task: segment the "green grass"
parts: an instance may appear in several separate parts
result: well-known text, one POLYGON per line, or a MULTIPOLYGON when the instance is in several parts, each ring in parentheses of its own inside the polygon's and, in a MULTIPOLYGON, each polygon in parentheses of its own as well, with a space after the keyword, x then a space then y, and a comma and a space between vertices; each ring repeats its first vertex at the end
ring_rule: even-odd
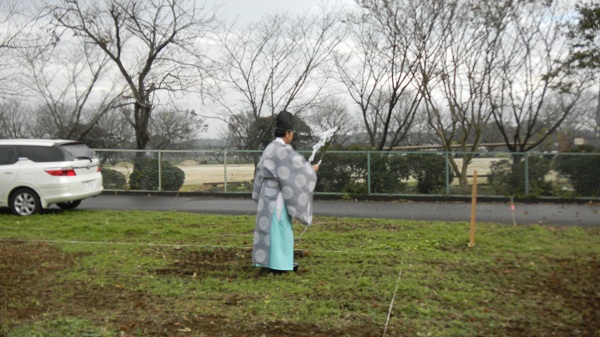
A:
POLYGON ((93 337, 109 337, 115 335, 103 328, 89 327, 94 324, 89 321, 67 318, 50 321, 40 321, 24 327, 20 327, 13 329, 10 333, 10 337, 45 337, 68 336, 93 337))
MULTIPOLYGON (((183 334, 183 326, 195 326, 192 335, 201 336, 207 331, 200 318, 227 322, 232 328, 219 335, 237 335, 235 331, 258 332, 268 323, 300 331, 335 332, 340 336, 380 335, 387 322, 389 336, 543 335, 556 331, 567 334, 574 329, 599 333, 593 308, 598 308, 600 284, 585 285, 597 278, 600 248, 600 230, 596 228, 521 226, 478 224, 475 247, 467 248, 470 224, 462 222, 431 222, 338 218, 319 218, 295 243, 302 272, 279 275, 262 274, 250 264, 254 217, 206 215, 171 212, 104 211, 77 211, 22 217, 0 214, 0 247, 23 240, 25 247, 43 244, 57 250, 69 262, 59 269, 51 259, 23 273, 36 273, 39 288, 54 284, 53 297, 13 296, 2 304, 10 312, 52 304, 54 309, 32 319, 19 319, 0 313, 0 336, 44 336, 61 326, 60 335, 118 336, 126 330, 133 335, 149 335, 167 325, 183 334), (91 297, 79 310, 66 310, 82 292, 91 297), (389 323, 386 316, 397 284, 398 288, 389 323), (162 320, 163 327, 152 330, 150 321, 162 320), (129 318, 137 322, 120 328, 129 318), (593 298, 582 302, 581 298, 590 294, 593 298), (50 268, 54 273, 41 272, 50 268)), ((9 270, 10 257, 2 256, 0 270, 9 270)), ((298 237, 303 229, 296 224, 295 231, 298 237)))

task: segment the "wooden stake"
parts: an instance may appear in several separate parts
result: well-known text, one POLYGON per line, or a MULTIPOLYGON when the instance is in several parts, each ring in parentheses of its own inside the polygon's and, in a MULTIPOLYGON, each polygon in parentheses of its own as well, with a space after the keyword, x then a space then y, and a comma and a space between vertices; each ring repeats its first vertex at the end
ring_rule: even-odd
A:
POLYGON ((470 242, 468 246, 470 248, 475 246, 475 242, 476 220, 476 206, 477 200, 476 202, 477 196, 477 171, 474 171, 473 174, 472 200, 471 217, 470 242))

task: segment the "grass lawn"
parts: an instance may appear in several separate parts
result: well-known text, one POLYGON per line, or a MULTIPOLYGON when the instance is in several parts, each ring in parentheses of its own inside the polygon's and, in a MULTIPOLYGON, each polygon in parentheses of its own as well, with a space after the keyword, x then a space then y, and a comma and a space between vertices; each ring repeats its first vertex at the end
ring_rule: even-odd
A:
MULTIPOLYGON (((468 248, 470 224, 463 222, 424 222, 377 219, 319 218, 296 242, 296 258, 300 265, 299 273, 271 275, 251 266, 254 218, 246 216, 221 216, 171 212, 105 211, 70 211, 22 217, 0 212, 0 336, 258 336, 600 336, 600 228, 477 224, 476 246, 468 248)), ((295 235, 300 237, 303 227, 295 224, 295 235)))

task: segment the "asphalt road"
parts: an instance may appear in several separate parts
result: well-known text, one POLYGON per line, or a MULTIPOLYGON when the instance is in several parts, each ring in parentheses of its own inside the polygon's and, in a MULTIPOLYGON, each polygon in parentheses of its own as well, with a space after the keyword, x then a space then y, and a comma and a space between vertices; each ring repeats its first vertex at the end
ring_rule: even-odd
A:
MULTIPOLYGON (((418 202, 396 201, 362 201, 314 200, 314 216, 375 218, 420 220, 464 221, 471 222, 471 203, 459 202, 418 202)), ((249 198, 223 198, 185 195, 173 196, 134 194, 104 194, 97 197, 84 200, 78 209, 101 210, 141 210, 174 211, 216 214, 239 215, 255 215, 256 204, 249 198)), ((574 225, 583 226, 600 226, 600 203, 574 204, 539 203, 515 204, 513 213, 510 203, 478 203, 476 207, 476 222, 490 222, 506 224, 574 225)))

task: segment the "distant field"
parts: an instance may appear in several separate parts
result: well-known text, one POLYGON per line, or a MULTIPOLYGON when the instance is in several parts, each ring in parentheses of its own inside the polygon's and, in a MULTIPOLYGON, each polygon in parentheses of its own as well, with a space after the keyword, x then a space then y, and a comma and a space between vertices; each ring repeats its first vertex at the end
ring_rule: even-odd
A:
MULTIPOLYGON (((212 183, 222 183, 226 181, 229 183, 242 182, 249 182, 253 180, 254 176, 254 164, 227 164, 227 166, 220 164, 201 164, 195 161, 187 160, 176 166, 185 171, 185 179, 184 186, 202 185, 212 183)), ((474 171, 477 171, 478 176, 483 177, 477 181, 482 184, 487 182, 485 176, 489 174, 491 164, 501 159, 495 158, 476 158, 472 160, 467 171, 468 176, 472 176, 474 171)), ((133 170, 133 164, 126 162, 120 162, 113 166, 105 165, 104 168, 116 170, 124 174, 128 179, 133 170)), ((462 159, 455 159, 457 165, 462 165, 462 159)), ((459 181, 455 180, 452 184, 457 185, 459 181)))
MULTIPOLYGON (((225 182, 225 170, 227 174, 226 182, 250 182, 254 177, 254 165, 250 164, 228 164, 227 166, 216 164, 201 164, 191 161, 186 161, 177 166, 185 172, 185 177, 184 186, 195 185, 202 185, 206 183, 221 183, 225 182)), ((103 168, 112 169, 123 173, 128 179, 133 170, 133 164, 126 162, 120 162, 113 166, 103 166, 103 168)))

